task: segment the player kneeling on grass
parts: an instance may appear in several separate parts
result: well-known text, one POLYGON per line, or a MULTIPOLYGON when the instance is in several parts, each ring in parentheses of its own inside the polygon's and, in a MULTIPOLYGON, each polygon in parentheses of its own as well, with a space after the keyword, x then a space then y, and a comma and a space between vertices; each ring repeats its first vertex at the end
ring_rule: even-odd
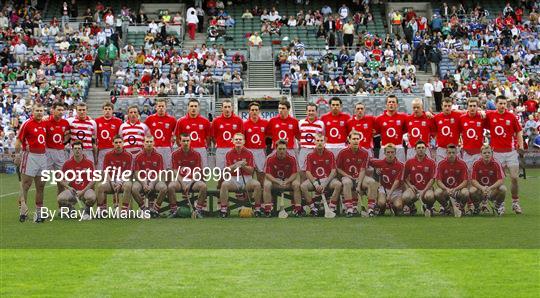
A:
POLYGON ((253 192, 253 199, 255 203, 255 216, 262 216, 261 205, 261 184, 255 179, 253 179, 253 173, 255 169, 254 164, 254 158, 252 153, 244 147, 245 141, 245 136, 241 133, 236 133, 233 137, 234 148, 227 152, 225 158, 225 171, 229 170, 232 173, 239 173, 239 175, 233 174, 230 179, 223 182, 220 189, 220 215, 223 219, 229 215, 228 206, 228 200, 229 192, 246 192, 247 197, 249 198, 249 192, 253 192))
POLYGON ((437 183, 439 188, 435 190, 435 198, 440 203, 441 207, 439 211, 439 215, 447 215, 450 211, 449 200, 450 200, 453 208, 454 216, 459 217, 461 216, 463 207, 466 203, 469 197, 468 184, 468 171, 466 163, 457 157, 457 149, 455 145, 449 144, 446 150, 446 158, 442 160, 438 163, 436 175, 437 183))
POLYGON ((163 197, 167 194, 167 185, 165 181, 160 181, 158 175, 164 168, 163 157, 154 148, 154 137, 150 136, 146 136, 144 139, 144 146, 143 151, 138 154, 135 159, 134 166, 135 177, 136 181, 133 183, 132 190, 133 197, 143 211, 149 208, 148 203, 148 197, 151 192, 157 193, 157 197, 152 208, 150 208, 150 213, 151 217, 155 218, 159 217, 159 212, 160 206, 156 202, 162 202, 163 197), (144 198, 141 194, 141 190, 144 194, 144 198))
POLYGON ((374 214, 374 207, 377 194, 378 183, 372 178, 366 175, 366 169, 368 165, 369 157, 369 153, 364 149, 359 147, 361 136, 359 132, 353 130, 350 132, 348 137, 349 143, 348 147, 343 149, 338 153, 337 160, 337 171, 340 176, 343 189, 345 209, 347 217, 352 217, 355 213, 353 201, 356 196, 352 195, 363 191, 367 191, 368 201, 368 212, 372 217, 374 214))
MULTIPOLYGON (((122 211, 128 211, 129 207, 129 203, 131 199, 132 185, 131 181, 127 180, 121 180, 126 178, 123 173, 132 169, 132 155, 123 149, 123 140, 122 136, 118 135, 113 138, 113 150, 106 153, 103 159, 103 168, 107 176, 105 177, 103 182, 98 184, 97 195, 97 202, 101 217, 106 217, 108 213, 107 210, 107 194, 114 194, 113 203, 115 208, 119 207, 118 193, 123 193, 122 206, 122 211)), ((131 174, 127 177, 131 178, 131 174)))
MULTIPOLYGON (((83 152, 83 144, 79 141, 75 141, 72 146, 73 154, 72 158, 65 162, 62 168, 65 177, 68 171, 76 173, 73 181, 69 182, 65 180, 58 182, 66 189, 58 195, 58 203, 60 208, 65 207, 72 209, 74 204, 81 201, 86 205, 82 216, 82 220, 91 220, 91 215, 90 208, 93 206, 96 200, 96 195, 93 189, 94 183, 90 174, 87 174, 89 168, 90 172, 93 172, 94 168, 93 162, 86 158, 83 152)), ((67 175, 69 177, 72 175, 67 175)))
POLYGON ((406 161, 403 175, 406 188, 402 197, 405 205, 404 210, 404 214, 415 214, 416 210, 414 206, 415 202, 419 199, 423 202, 423 210, 426 217, 432 216, 433 212, 433 207, 435 200, 433 188, 436 167, 435 162, 428 157, 426 153, 427 148, 425 143, 420 140, 415 144, 416 155, 412 158, 406 161))
POLYGON ((298 172, 296 158, 287 153, 287 140, 281 139, 276 142, 276 152, 267 158, 264 169, 265 173, 264 189, 263 194, 264 212, 267 217, 271 217, 272 205, 272 190, 287 191, 292 191, 293 198, 291 203, 294 207, 293 212, 294 216, 301 216, 302 212, 300 185, 300 180, 298 172))
POLYGON ((307 155, 306 160, 306 179, 301 185, 301 189, 307 204, 311 210, 311 216, 318 216, 318 210, 313 201, 313 197, 310 191, 314 191, 319 194, 324 194, 328 189, 333 191, 329 204, 329 208, 333 211, 335 211, 338 199, 341 193, 342 185, 340 181, 336 178, 336 167, 333 153, 325 148, 325 137, 321 134, 317 134, 315 137, 315 147, 312 152, 307 155))
POLYGON ((504 173, 501 166, 497 161, 493 159, 493 152, 490 146, 486 144, 481 148, 481 159, 477 160, 473 165, 472 171, 470 192, 475 208, 475 213, 478 214, 479 206, 480 202, 482 202, 482 209, 486 210, 488 200, 495 201, 495 210, 499 216, 503 215, 505 211, 504 202, 507 190, 506 186, 504 184, 504 173))
MULTIPOLYGON (((190 192, 193 193, 198 192, 198 198, 195 204, 195 209, 198 218, 202 218, 203 212, 206 205, 207 187, 203 181, 197 181, 193 180, 193 175, 194 171, 202 172, 202 158, 200 153, 191 148, 191 137, 186 133, 180 135, 180 143, 181 147, 172 154, 172 167, 174 171, 178 171, 176 175, 177 179, 169 183, 168 188, 168 193, 171 215, 175 218, 177 209, 176 192, 183 192, 186 196, 187 200, 189 200, 188 196, 190 192)), ((191 204, 189 201, 187 205, 191 204)))
POLYGON ((402 178, 404 166, 396 157, 396 148, 393 143, 388 143, 384 148, 384 159, 370 161, 370 165, 374 168, 379 177, 379 184, 377 204, 379 207, 379 214, 382 214, 387 206, 391 208, 396 215, 401 215, 403 208, 403 204, 402 195, 404 186, 402 178))

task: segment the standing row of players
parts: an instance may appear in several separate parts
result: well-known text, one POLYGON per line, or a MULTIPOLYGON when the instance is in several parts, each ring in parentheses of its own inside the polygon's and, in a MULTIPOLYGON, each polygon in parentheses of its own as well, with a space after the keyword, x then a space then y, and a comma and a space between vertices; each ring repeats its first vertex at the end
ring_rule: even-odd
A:
MULTIPOLYGON (((234 136, 241 134, 246 148, 254 157, 253 171, 258 172, 258 183, 264 188, 265 138, 272 138, 273 149, 277 148, 278 141, 283 140, 288 156, 298 159, 301 187, 321 191, 321 187, 305 185, 301 182, 314 181, 305 173, 308 163, 307 155, 317 146, 317 135, 323 135, 326 148, 336 156, 347 147, 349 133, 354 131, 358 133, 360 147, 373 157, 373 135, 380 134, 382 148, 394 143, 396 159, 402 163, 415 156, 415 147, 418 143, 429 144, 432 137, 436 139, 437 148, 433 158, 440 161, 445 158, 448 145, 461 144, 455 149, 471 170, 475 161, 479 159, 484 141, 484 130, 489 130, 495 159, 509 169, 512 185, 513 210, 520 214, 517 182, 519 167, 517 150, 523 149, 521 126, 516 116, 506 110, 507 100, 503 97, 497 97, 497 110, 489 113, 479 112, 477 99, 469 99, 467 111, 451 111, 452 101, 443 101, 443 112, 437 115, 424 112, 422 100, 417 99, 412 102, 413 113, 408 115, 397 112, 398 98, 391 95, 386 98, 386 109, 383 114, 376 117, 364 114, 364 104, 358 103, 355 107, 356 113, 353 117, 341 111, 342 103, 338 97, 330 99, 331 111, 318 119, 316 104, 307 105, 307 118, 299 121, 290 115, 290 103, 284 100, 278 104, 279 115, 268 121, 260 117, 259 105, 254 102, 249 107, 249 119, 245 121, 234 115, 232 101, 224 100, 221 114, 211 123, 199 113, 199 102, 195 99, 188 101, 188 114, 177 120, 166 113, 168 101, 161 99, 156 100, 156 114, 149 116, 144 123, 140 121, 138 107, 128 107, 128 120, 124 123, 113 116, 113 105, 107 102, 103 106, 103 116, 94 120, 87 116, 86 104, 77 105, 77 115, 67 120, 63 119, 64 106, 54 103, 49 120, 43 119, 44 109, 38 104, 34 106, 33 117, 23 124, 19 132, 16 150, 23 153, 15 158, 22 172, 21 201, 25 203, 28 190, 34 180, 36 184, 36 207, 42 207, 44 183, 40 179, 41 171, 47 169, 67 169, 63 162, 67 160, 65 145, 80 143, 82 156, 92 165, 97 161, 96 168, 103 169, 107 155, 112 155, 115 144, 114 136, 120 135, 123 150, 139 158, 145 146, 145 136, 152 136, 152 148, 162 159, 164 168, 172 168, 172 149, 174 141, 181 147, 183 134, 189 136, 190 147, 201 156, 201 168, 208 166, 207 149, 213 145, 216 149, 216 167, 223 169, 226 165, 226 155, 235 145, 234 136), (404 134, 408 134, 408 151, 402 146, 404 134)), ((70 196, 76 195, 82 197, 79 191, 72 191, 70 196)), ((345 201, 351 201, 347 194, 344 190, 345 201)), ((250 175, 250 171, 243 168, 241 172, 250 175)), ((431 150, 426 150, 427 157, 431 157, 431 150)), ((221 189, 230 188, 226 182, 221 189)), ((305 195, 306 201, 310 202, 309 195, 305 195)), ((159 192, 164 193, 162 183, 159 192)), ((381 149, 380 159, 385 155, 381 149)), ((340 196, 336 190, 333 196, 340 196)), ((63 191, 60 185, 59 194, 63 191)))

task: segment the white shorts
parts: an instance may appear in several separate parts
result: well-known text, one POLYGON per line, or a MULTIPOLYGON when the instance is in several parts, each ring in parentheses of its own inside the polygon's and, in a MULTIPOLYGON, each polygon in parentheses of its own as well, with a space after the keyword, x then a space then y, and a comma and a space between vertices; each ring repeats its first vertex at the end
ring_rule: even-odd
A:
POLYGON ((266 158, 265 149, 249 149, 249 151, 253 153, 255 165, 257 169, 259 172, 263 172, 264 171, 264 167, 266 160, 266 158))
POLYGON ((46 150, 47 164, 47 168, 51 170, 61 170, 64 164, 67 159, 67 154, 65 150, 47 148, 46 150))
MULTIPOLYGON (((88 160, 90 160, 95 166, 94 153, 93 155, 93 150, 89 149, 85 149, 84 148, 83 153, 88 160)), ((73 157, 73 151, 71 151, 70 158, 73 157)))
POLYGON ((208 167, 208 158, 207 149, 204 147, 200 147, 202 148, 193 148, 194 151, 198 152, 201 156, 201 166, 203 169, 207 167, 208 167))
MULTIPOLYGON (((402 197, 402 189, 398 188, 392 192, 391 198, 388 198, 388 197, 385 199, 390 199, 393 201, 402 197)), ((385 194, 386 197, 386 193, 388 193, 389 190, 386 190, 386 192, 383 186, 379 186, 378 191, 381 194, 385 194)))
POLYGON ((215 158, 216 162, 215 163, 215 167, 220 169, 224 169, 226 164, 226 159, 225 157, 228 151, 229 151, 233 148, 216 148, 216 153, 215 158))
POLYGON ((251 182, 252 176, 243 176, 243 179, 241 175, 237 178, 234 174, 230 181, 234 183, 235 183, 236 187, 237 185, 238 191, 242 191, 246 189, 246 184, 249 183, 250 180, 251 182))
POLYGON ((470 170, 471 172, 474 162, 481 158, 481 154, 480 153, 476 154, 469 154, 465 151, 463 151, 462 156, 463 161, 466 163, 470 173, 470 170))
POLYGON ((506 152, 494 152, 493 155, 494 159, 500 163, 503 168, 506 167, 510 168, 511 167, 519 167, 519 157, 517 151, 513 150, 514 151, 506 152))
POLYGON ((169 147, 156 147, 156 152, 160 154, 162 156, 164 164, 164 168, 167 169, 171 169, 172 165, 172 149, 169 147))
POLYGON ((103 166, 104 160, 105 155, 113 150, 113 148, 107 148, 103 149, 99 149, 98 154, 98 160, 97 169, 102 170, 103 170, 103 166))
MULTIPOLYGON (((416 155, 416 150, 413 148, 408 148, 407 153, 407 160, 409 160, 415 157, 416 155)), ((431 150, 428 148, 426 148, 426 155, 431 159, 433 159, 433 156, 431 150)))
POLYGON ((40 154, 24 151, 21 155, 20 172, 28 176, 33 177, 41 176, 41 172, 44 170, 47 170, 47 158, 46 154, 40 154))
MULTIPOLYGON (((397 160, 404 164, 406 161, 405 149, 404 147, 400 145, 399 147, 396 147, 396 156, 397 160)), ((379 153, 379 159, 384 159, 385 157, 384 152, 384 148, 380 148, 379 153)))
POLYGON ((327 145, 326 149, 327 149, 333 153, 334 157, 335 161, 336 160, 339 153, 339 152, 345 148, 344 146, 342 147, 328 147, 327 145))
POLYGON ((298 157, 298 167, 300 171, 305 171, 306 169, 306 161, 307 155, 313 151, 313 148, 300 148, 299 154, 298 157))
MULTIPOLYGON (((436 161, 438 162, 446 158, 447 156, 446 151, 447 153, 447 149, 446 148, 438 147, 436 150, 436 161)), ((456 147, 458 156, 462 156, 460 154, 461 149, 456 147)))

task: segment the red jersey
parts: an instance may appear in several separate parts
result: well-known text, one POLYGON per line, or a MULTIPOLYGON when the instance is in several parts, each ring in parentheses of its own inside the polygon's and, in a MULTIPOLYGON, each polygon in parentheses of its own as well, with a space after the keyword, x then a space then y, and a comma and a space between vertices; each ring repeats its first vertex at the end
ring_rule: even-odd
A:
POLYGON ((283 180, 287 179, 298 172, 296 158, 288 154, 283 159, 279 159, 276 154, 272 154, 266 160, 264 168, 264 172, 271 175, 276 178, 283 180))
POLYGON ((30 119, 26 120, 23 124, 20 129, 17 137, 21 142, 23 151, 27 151, 33 153, 44 154, 46 149, 46 136, 47 132, 46 125, 46 121, 36 121, 32 116, 30 119))
POLYGON ((487 164, 483 159, 477 160, 473 165, 472 171, 472 175, 471 179, 475 180, 483 186, 490 186, 494 184, 499 180, 504 178, 504 173, 502 168, 500 164, 492 158, 487 164))
POLYGON ((341 112, 335 116, 331 111, 320 117, 325 126, 325 130, 326 142, 328 148, 333 148, 337 147, 344 146, 347 139, 347 122, 352 118, 349 114, 341 112))
POLYGON ((373 149, 373 133, 375 126, 375 117, 370 115, 366 115, 359 119, 356 116, 351 118, 347 123, 347 135, 353 130, 354 130, 360 133, 360 147, 367 149, 373 149))
POLYGON ((351 147, 348 147, 341 150, 338 154, 336 163, 338 168, 342 170, 350 176, 356 179, 359 175, 362 169, 366 169, 368 164, 369 158, 368 152, 362 148, 359 148, 355 153, 351 147))
POLYGON ((332 152, 324 148, 323 151, 320 155, 315 148, 312 152, 307 155, 305 163, 306 163, 306 171, 309 171, 315 178, 320 179, 325 178, 329 176, 332 170, 336 168, 335 158, 332 152))
MULTIPOLYGON (((239 161, 244 160, 247 162, 247 166, 254 167, 254 158, 252 152, 243 147, 240 151, 238 151, 234 148, 227 152, 225 157, 226 161, 226 167, 230 167, 231 166, 235 163, 239 161)), ((245 176, 252 176, 243 169, 241 169, 240 174, 240 175, 245 176)))
POLYGON ((69 183, 69 186, 78 191, 83 190, 93 179, 92 173, 94 169, 94 164, 83 155, 82 161, 78 162, 73 157, 66 161, 61 169, 64 173, 69 170, 73 170, 78 177, 69 183), (90 175, 83 173, 79 175, 79 173, 88 171, 87 170, 88 168, 90 171, 90 175), (82 179, 77 179, 80 177, 82 179))
POLYGON ((320 134, 324 135, 324 125, 322 121, 316 118, 312 121, 306 118, 299 121, 300 143, 300 148, 315 148, 315 135, 320 134))
POLYGON ((468 180, 468 169, 466 163, 460 159, 456 159, 455 162, 451 162, 446 158, 438 163, 437 168, 436 175, 436 179, 442 182, 446 187, 450 188, 454 188, 460 185, 464 181, 468 180))
POLYGON ((267 135, 272 138, 272 147, 275 148, 276 141, 280 139, 284 139, 288 141, 287 146, 288 150, 289 149, 295 148, 295 139, 300 139, 299 123, 298 120, 289 115, 287 118, 283 119, 279 115, 270 119, 268 124, 267 135))
POLYGON ((515 135, 523 130, 521 126, 515 115, 507 111, 502 114, 496 111, 497 112, 488 112, 486 116, 490 132, 491 142, 491 146, 494 152, 509 152, 515 149, 514 143, 515 135))
POLYGON ((264 119, 260 118, 255 123, 251 119, 245 120, 243 124, 245 139, 246 137, 245 147, 249 149, 264 149, 266 146, 265 139, 267 126, 269 121, 264 119))
POLYGON ((64 141, 64 137, 67 131, 69 131, 69 122, 65 119, 60 118, 57 122, 52 115, 45 123, 47 132, 46 135, 46 147, 51 149, 64 150, 65 148, 64 141))
POLYGON ((429 147, 431 135, 435 134, 436 130, 435 124, 433 119, 429 119, 424 113, 419 117, 413 115, 409 115, 407 121, 407 127, 409 147, 414 148, 417 142, 421 140, 429 147))
POLYGON ((409 178, 409 182, 419 190, 424 190, 428 182, 435 177, 436 166, 434 161, 426 156, 421 162, 416 156, 411 159, 406 161, 404 168, 403 175, 403 179, 409 178))
POLYGON ((147 125, 139 121, 133 124, 128 121, 123 123, 120 127, 119 133, 122 137, 124 142, 124 149, 131 153, 137 153, 141 151, 143 147, 144 143, 144 138, 149 132, 147 125))
POLYGON ((148 126, 150 133, 154 138, 155 143, 155 147, 172 147, 172 137, 174 133, 176 124, 176 119, 166 113, 163 117, 156 114, 148 116, 144 123, 148 126))
POLYGON ((202 167, 202 159, 200 154, 196 151, 191 148, 186 152, 181 148, 172 153, 172 168, 181 171, 180 175, 185 178, 192 178, 193 170, 196 168, 201 171, 202 167), (189 170, 186 169, 189 168, 189 170))
POLYGON ((538 102, 536 100, 530 99, 526 101, 522 104, 526 107, 526 111, 529 113, 534 113, 538 110, 539 106, 538 102))
POLYGON ((133 157, 129 152, 123 150, 119 153, 114 150, 111 151, 106 153, 104 159, 103 166, 103 170, 107 169, 107 167, 111 167, 111 169, 117 168, 115 174, 120 172, 122 173, 129 170, 132 171, 133 157))
POLYGON ((436 127, 437 134, 436 137, 437 147, 442 148, 446 148, 449 144, 453 144, 457 146, 459 142, 460 131, 460 119, 463 114, 456 111, 451 111, 448 115, 441 113, 435 115, 434 120, 436 127))
MULTIPOLYGON (((164 165, 162 155, 153 150, 149 153, 144 150, 138 154, 135 159, 134 165, 133 167, 134 171, 147 171, 147 174, 149 174, 148 171, 152 170, 156 171, 160 171, 164 169, 164 165)), ((143 176, 142 178, 144 178, 144 174, 143 176)))
POLYGON ((123 121, 118 118, 114 117, 107 119, 103 116, 95 119, 97 127, 97 145, 98 149, 104 149, 113 148, 113 137, 119 134, 120 127, 123 121))
POLYGON ((83 142, 83 150, 90 150, 94 147, 92 143, 97 131, 97 126, 95 121, 88 117, 84 120, 80 120, 77 116, 73 118, 69 118, 68 121, 70 125, 71 139, 72 143, 78 141, 83 142))
POLYGON ((481 117, 478 113, 473 117, 467 113, 462 115, 459 120, 462 142, 463 142, 462 146, 464 151, 471 155, 481 153, 481 148, 484 142, 484 131, 487 127, 487 121, 481 117))
POLYGON ((403 176, 404 165, 395 158, 393 162, 390 162, 385 159, 374 159, 370 161, 370 165, 379 170, 381 178, 381 184, 385 189, 390 190, 395 180, 399 180, 401 183, 403 176))
POLYGON ((216 148, 230 148, 234 147, 232 140, 235 133, 243 133, 243 123, 240 117, 233 114, 228 118, 222 115, 215 118, 212 124, 213 137, 215 138, 216 148))
POLYGON ((406 131, 406 123, 407 115, 400 113, 396 113, 392 116, 388 115, 386 110, 382 115, 378 116, 375 121, 376 126, 376 130, 381 134, 381 146, 384 146, 390 143, 392 143, 397 146, 401 146, 403 142, 403 135, 406 131))
POLYGON ((200 115, 195 116, 197 117, 192 117, 188 114, 181 118, 180 118, 176 124, 176 128, 175 133, 177 140, 180 140, 180 134, 186 133, 190 135, 191 141, 191 148, 207 148, 207 139, 212 136, 212 133, 210 121, 206 118, 200 115))

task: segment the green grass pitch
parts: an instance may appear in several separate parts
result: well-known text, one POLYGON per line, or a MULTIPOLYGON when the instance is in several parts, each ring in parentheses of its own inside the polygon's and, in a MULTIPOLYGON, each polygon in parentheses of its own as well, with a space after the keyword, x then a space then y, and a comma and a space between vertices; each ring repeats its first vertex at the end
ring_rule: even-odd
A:
MULTIPOLYGON (((512 214, 509 196, 506 203, 507 212, 503 217, 485 216, 460 218, 438 217, 427 219, 423 217, 338 218, 329 220, 323 218, 253 219, 232 218, 228 219, 206 218, 202 220, 180 219, 136 220, 96 220, 88 222, 57 220, 43 224, 19 223, 16 201, 18 187, 16 176, 0 174, 0 297, 25 296, 242 296, 375 296, 510 297, 537 296, 540 291, 540 170, 528 170, 528 180, 520 179, 523 216, 512 214)), ((55 187, 47 186, 45 204, 55 208, 55 187)), ((31 190, 29 206, 33 206, 33 190, 31 190)))

